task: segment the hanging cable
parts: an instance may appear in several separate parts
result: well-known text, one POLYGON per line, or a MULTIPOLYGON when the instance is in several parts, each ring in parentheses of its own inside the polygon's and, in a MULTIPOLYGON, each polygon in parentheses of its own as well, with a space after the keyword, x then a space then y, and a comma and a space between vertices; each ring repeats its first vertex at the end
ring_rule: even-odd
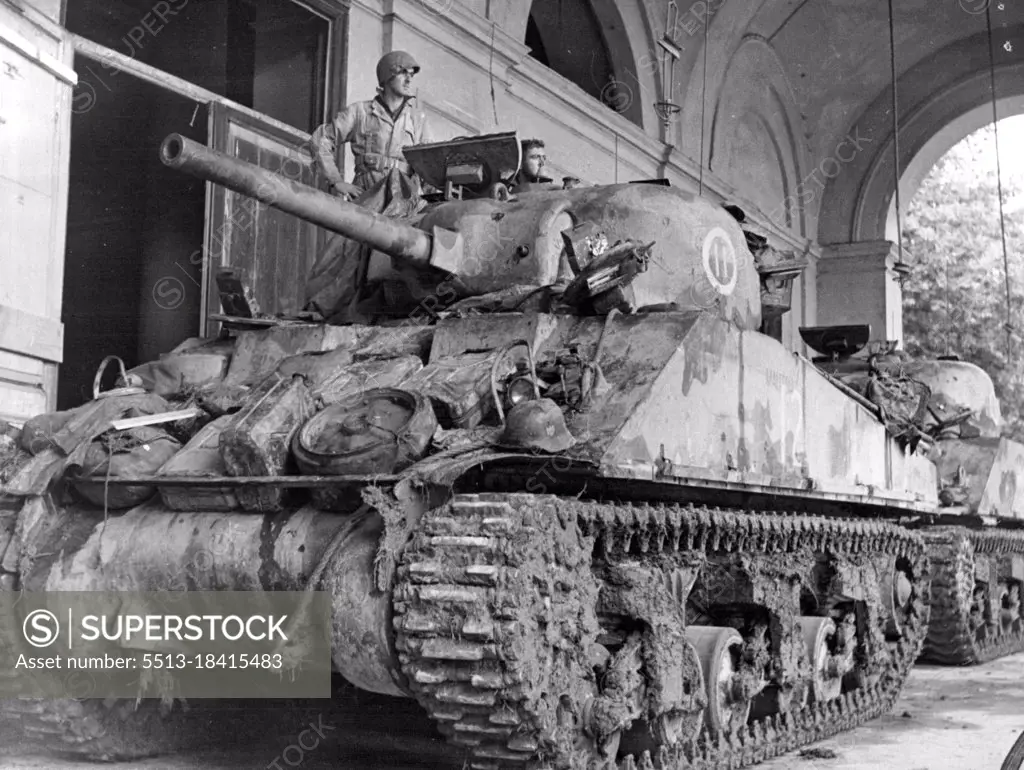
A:
POLYGON ((1006 307, 1005 329, 1007 337, 1007 364, 1012 360, 1012 333, 1013 335, 1011 289, 1002 191, 997 102, 993 45, 993 35, 991 15, 991 3, 989 3, 986 12, 986 19, 989 48, 990 70, 990 86, 996 158, 997 186, 1001 240, 1004 271, 1006 307))
POLYGON ((950 286, 949 263, 949 256, 947 251, 944 256, 945 290, 945 351, 944 356, 950 357, 950 335, 952 324, 952 317, 950 301, 950 286))
POLYGON ((899 147, 897 77, 894 23, 893 0, 888 0, 888 12, 890 47, 890 56, 892 91, 892 112, 895 194, 895 206, 897 237, 898 263, 902 268, 905 264, 903 258, 900 189, 900 156, 899 147))
POLYGON ((614 181, 617 185, 618 181, 619 159, 619 136, 617 130, 614 134, 614 181))
POLYGON ((491 38, 490 45, 489 73, 490 85, 490 94, 492 101, 492 106, 495 124, 497 126, 499 122, 496 106, 496 99, 493 70, 493 62, 495 43, 495 35, 496 23, 492 22, 491 38))
POLYGON ((706 9, 703 21, 704 26, 703 59, 702 105, 701 114, 700 150, 699 189, 699 195, 703 196, 703 175, 704 169, 705 135, 706 97, 708 53, 708 36, 709 20, 706 9))

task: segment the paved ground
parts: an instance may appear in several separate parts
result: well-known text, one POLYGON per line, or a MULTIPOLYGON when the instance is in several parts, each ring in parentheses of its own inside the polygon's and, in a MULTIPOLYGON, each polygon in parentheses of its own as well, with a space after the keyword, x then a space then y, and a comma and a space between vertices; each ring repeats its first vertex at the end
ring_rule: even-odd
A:
POLYGON ((836 759, 804 759, 792 754, 761 765, 767 770, 972 770, 998 770, 1014 741, 1024 727, 1024 654, 1017 654, 983 666, 969 668, 915 667, 904 693, 891 714, 878 718, 856 730, 817 745, 835 751, 836 759))
MULTIPOLYGON (((0 750, 0 768, 15 770, 82 770, 88 766, 120 770, 253 770, 296 767, 306 770, 375 770, 427 768, 461 770, 463 764, 453 759, 413 704, 351 692, 325 709, 250 712, 221 719, 201 739, 231 745, 215 750, 196 749, 176 756, 145 761, 101 766, 30 755, 7 742, 0 750), (309 725, 320 725, 321 739, 309 725)), ((981 667, 965 669, 917 667, 893 713, 814 748, 835 751, 836 757, 827 759, 802 757, 796 752, 760 766, 769 770, 997 770, 1024 723, 1024 653, 981 667)))

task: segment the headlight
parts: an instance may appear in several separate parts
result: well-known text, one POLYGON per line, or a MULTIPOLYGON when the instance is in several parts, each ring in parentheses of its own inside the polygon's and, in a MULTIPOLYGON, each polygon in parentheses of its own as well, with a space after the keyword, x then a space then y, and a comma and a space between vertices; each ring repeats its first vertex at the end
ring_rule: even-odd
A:
POLYGON ((532 380, 528 377, 517 377, 510 382, 507 388, 505 400, 510 408, 520 403, 533 399, 534 395, 534 385, 532 380))

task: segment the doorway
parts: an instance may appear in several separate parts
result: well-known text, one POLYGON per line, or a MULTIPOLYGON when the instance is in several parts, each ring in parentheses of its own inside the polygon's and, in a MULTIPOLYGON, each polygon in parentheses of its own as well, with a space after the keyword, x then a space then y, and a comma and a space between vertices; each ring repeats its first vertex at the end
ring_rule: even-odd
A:
POLYGON ((97 89, 91 106, 79 98, 72 116, 67 231, 62 310, 64 328, 64 358, 58 385, 58 409, 69 409, 93 398, 92 383, 100 362, 108 355, 118 355, 128 368, 157 357, 199 330, 201 264, 188 257, 203 245, 206 183, 167 168, 159 160, 158 149, 164 136, 173 130, 205 145, 207 138, 206 107, 170 93, 122 71, 111 77, 83 58, 75 65, 81 82, 97 89))
POLYGON ((96 369, 107 355, 118 355, 128 368, 160 357, 205 327, 204 282, 210 206, 206 182, 163 166, 158 156, 159 145, 169 133, 178 133, 203 145, 217 146, 211 133, 213 103, 182 95, 196 89, 175 88, 174 82, 199 87, 225 102, 254 110, 291 128, 290 139, 307 134, 333 110, 341 95, 341 43, 344 39, 344 11, 323 0, 301 3, 285 0, 210 0, 206 2, 123 0, 103 5, 73 0, 68 4, 66 26, 71 33, 132 60, 122 69, 78 53, 74 67, 80 79, 73 93, 67 235, 62 307, 65 341, 57 393, 58 409, 72 408, 92 398, 96 369), (133 73, 136 62, 161 72, 163 87, 133 73))

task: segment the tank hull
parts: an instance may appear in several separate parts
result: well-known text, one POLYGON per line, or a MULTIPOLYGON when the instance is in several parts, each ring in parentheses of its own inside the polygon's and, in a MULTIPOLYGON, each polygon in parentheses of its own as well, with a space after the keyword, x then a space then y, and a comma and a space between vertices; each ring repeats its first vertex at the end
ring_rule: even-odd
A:
MULTIPOLYGON (((197 385, 211 413, 240 414, 229 445, 182 465, 195 475, 114 479, 163 498, 124 512, 62 507, 43 488, 72 462, 48 450, 29 460, 31 483, 15 485, 27 497, 2 558, 8 588, 136 590, 328 590, 333 599, 332 658, 335 670, 359 688, 415 698, 474 769, 581 766, 740 768, 850 728, 891 708, 927 638, 931 609, 952 619, 965 593, 930 596, 951 569, 956 588, 988 584, 987 611, 1003 608, 1009 645, 1020 631, 1010 581, 1023 577, 1012 545, 927 533, 944 515, 938 470, 927 456, 934 442, 895 436, 877 405, 760 332, 764 277, 733 214, 681 191, 650 185, 616 185, 523 195, 517 199, 449 201, 426 207, 411 221, 393 222, 298 185, 282 185, 263 170, 168 137, 163 162, 320 224, 369 247, 366 270, 376 280, 400 273, 420 311, 391 327, 294 324, 239 334, 225 379, 197 385), (356 413, 364 391, 382 379, 428 398, 441 429, 426 437, 389 430, 396 443, 430 449, 410 466, 327 480, 296 475, 288 453, 310 410, 345 403, 338 434, 358 435, 370 412, 356 413), (508 417, 520 398, 549 400, 558 418, 516 434, 508 417), (205 511, 181 491, 202 482, 225 510, 205 511), (314 490, 299 503, 284 490, 314 490)), ((36 724, 70 724, 63 746, 103 758, 138 755, 145 738, 120 743, 92 708, 32 703, 36 724)), ((82 442, 92 442, 111 427, 81 419, 82 442)), ((402 309, 376 308, 382 318, 402 309)))
POLYGON ((579 443, 565 456, 593 466, 598 477, 671 484, 712 495, 715 490, 857 504, 927 513, 938 510, 938 476, 923 447, 916 451, 900 446, 868 406, 848 397, 808 360, 787 351, 779 342, 706 313, 664 312, 612 318, 514 314, 441 321, 436 328, 432 349, 444 358, 523 337, 533 345, 537 358, 574 344, 598 361, 606 387, 587 409, 568 415, 567 424, 579 443))
MULTIPOLYGON (((73 543, 58 522, 26 532, 22 584, 52 590, 293 590, 313 587, 332 592, 332 658, 335 671, 357 687, 397 697, 414 697, 476 765, 525 766, 537 755, 561 756, 581 742, 622 769, 696 754, 711 768, 748 764, 870 718, 892 704, 925 638, 929 572, 922 538, 878 519, 935 510, 936 481, 922 457, 899 448, 872 414, 779 344, 709 313, 666 312, 607 318, 531 314, 445 320, 434 328, 424 369, 524 338, 538 359, 574 344, 600 366, 602 388, 567 420, 576 444, 564 453, 544 455, 501 447, 493 430, 447 428, 447 442, 469 441, 469 460, 454 450, 425 458, 387 482, 372 511, 344 513, 287 505, 276 512, 170 510, 160 499, 105 517, 98 508, 46 509, 78 524, 73 543), (510 492, 474 495, 482 481, 468 470, 511 467, 518 461, 536 467, 510 492), (549 474, 551 487, 575 491, 557 496, 537 487, 537 466, 549 474), (515 730, 490 705, 515 702, 515 730), (860 512, 861 520, 822 514, 836 505, 860 512), (559 707, 574 727, 551 737, 559 707), (721 505, 722 494, 738 494, 757 505, 721 505), (732 694, 725 700, 707 684, 724 677, 732 694), (536 694, 567 688, 561 707, 536 694), (588 500, 588 484, 612 491, 588 500), (559 648, 582 651, 573 659, 558 658, 559 648), (884 461, 856 464, 869 451, 884 461), (812 419, 817 412, 833 415, 824 425, 812 419), (380 568, 393 555, 393 569, 380 568)), ((380 346, 379 332, 357 329, 336 338, 357 358, 362 345, 380 346)), ((43 498, 28 499, 25 516, 41 522, 43 498)))

